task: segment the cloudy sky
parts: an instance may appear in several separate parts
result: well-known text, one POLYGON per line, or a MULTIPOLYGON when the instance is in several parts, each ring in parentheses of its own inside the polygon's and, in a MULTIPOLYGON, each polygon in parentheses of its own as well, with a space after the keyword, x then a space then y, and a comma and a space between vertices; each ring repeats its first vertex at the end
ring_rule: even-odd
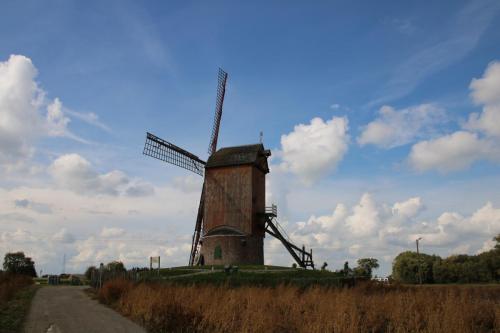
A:
MULTIPOLYGON (((66 271, 80 271, 89 265, 119 259, 129 267, 147 265, 149 255, 160 255, 165 267, 187 263, 201 185, 201 177, 142 155, 146 130, 205 158, 213 119, 217 68, 222 67, 230 74, 218 147, 258 142, 262 130, 265 146, 272 150, 271 172, 267 177, 267 202, 278 204, 278 218, 294 242, 312 247, 317 264, 326 261, 331 269, 339 269, 347 259, 352 266, 357 258, 376 257, 381 261, 380 276, 389 273, 393 257, 402 251, 415 248, 415 238, 422 237, 422 251, 446 256, 461 253, 473 254, 492 248, 491 238, 500 231, 500 2, 484 1, 397 2, 334 1, 311 5, 301 2, 253 2, 243 6, 232 1, 206 2, 120 1, 7 1, 0 9, 0 252, 23 250, 35 259, 39 271, 59 273, 66 256, 66 271)), ((266 238, 265 263, 291 265, 291 259, 279 242, 266 238)))

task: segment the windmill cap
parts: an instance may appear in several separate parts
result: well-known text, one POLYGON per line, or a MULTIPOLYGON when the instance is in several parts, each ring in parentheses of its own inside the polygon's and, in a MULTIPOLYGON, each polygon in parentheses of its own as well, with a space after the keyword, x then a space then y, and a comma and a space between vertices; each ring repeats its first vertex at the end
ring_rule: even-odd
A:
POLYGON ((244 165, 254 165, 265 173, 269 172, 267 161, 267 158, 271 155, 271 151, 264 149, 263 144, 253 144, 249 145, 222 148, 210 156, 205 167, 205 168, 209 168, 244 165))

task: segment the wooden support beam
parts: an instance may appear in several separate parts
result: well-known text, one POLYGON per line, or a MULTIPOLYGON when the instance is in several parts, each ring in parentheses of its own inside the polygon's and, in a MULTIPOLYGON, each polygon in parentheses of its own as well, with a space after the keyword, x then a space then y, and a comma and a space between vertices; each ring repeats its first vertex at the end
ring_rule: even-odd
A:
POLYGON ((301 249, 286 239, 281 233, 277 227, 272 220, 273 216, 266 214, 265 217, 266 222, 265 227, 265 231, 272 236, 280 240, 285 247, 300 267, 305 268, 309 266, 314 269, 314 264, 312 258, 312 248, 311 252, 307 252, 304 245, 301 249))

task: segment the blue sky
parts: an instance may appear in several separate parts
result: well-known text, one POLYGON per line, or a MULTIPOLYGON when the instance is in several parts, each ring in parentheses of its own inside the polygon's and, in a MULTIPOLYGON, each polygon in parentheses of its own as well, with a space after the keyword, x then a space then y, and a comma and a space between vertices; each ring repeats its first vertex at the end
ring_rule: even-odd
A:
MULTIPOLYGON (((413 235, 428 235, 428 251, 446 255, 457 252, 476 253, 500 230, 498 127, 491 123, 500 112, 495 94, 500 93, 496 62, 500 60, 500 6, 497 1, 379 2, 269 2, 235 3, 99 1, 3 2, 0 13, 0 62, 19 76, 5 76, 0 89, 0 115, 22 120, 21 113, 51 124, 16 127, 8 122, 3 125, 0 194, 6 201, 0 224, 5 249, 23 248, 36 254, 41 246, 46 249, 39 256, 40 265, 57 271, 63 247, 74 270, 93 260, 107 260, 117 256, 134 266, 153 252, 166 256, 171 264, 181 264, 187 256, 186 245, 194 220, 199 181, 178 169, 141 155, 146 130, 205 158, 213 119, 217 68, 222 66, 229 74, 219 147, 257 142, 262 130, 265 145, 273 150, 268 199, 279 204, 281 217, 295 239, 318 249, 318 260, 330 261, 334 267, 363 256, 378 256, 383 263, 381 273, 389 272, 391 255, 412 246, 413 235), (123 216, 112 210, 96 217, 68 211, 65 203, 57 199, 73 193, 72 205, 88 207, 90 211, 134 203, 126 196, 131 188, 141 192, 134 217, 123 216), (28 71, 38 73, 26 76, 43 92, 43 101, 33 109, 24 110, 22 101, 9 102, 9 87, 18 84, 21 90, 31 86, 16 79, 28 71), (126 240, 157 236, 158 229, 166 234, 157 247, 137 242, 134 250, 125 250, 126 240), (332 223, 332 211, 340 204, 346 205, 346 218, 332 223), (414 209, 397 220, 397 203, 405 203, 414 209), (473 219, 491 201, 484 226, 473 219), (56 105, 57 130, 47 117, 49 105, 56 105), (165 198, 183 198, 169 210, 162 205, 165 198), (486 228, 487 232, 472 235, 464 225, 486 228), (438 222, 444 213, 461 215, 451 222, 438 222), (8 152, 13 142, 27 151, 23 154, 8 152), (60 232, 62 239, 49 239, 47 234, 60 232), (10 55, 23 56, 16 66, 10 55), (50 207, 50 214, 39 212, 41 207, 50 207), (469 114, 477 112, 477 122, 472 121, 469 114), (17 244, 10 236, 20 233, 17 244), (473 79, 484 80, 472 87, 473 79)), ((274 263, 289 264, 285 251, 268 239, 265 256, 274 263)))

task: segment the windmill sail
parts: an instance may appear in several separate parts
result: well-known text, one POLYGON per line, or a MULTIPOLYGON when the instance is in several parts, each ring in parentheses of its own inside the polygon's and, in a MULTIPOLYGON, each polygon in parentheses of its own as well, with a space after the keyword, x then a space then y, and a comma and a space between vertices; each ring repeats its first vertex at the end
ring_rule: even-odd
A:
POLYGON ((202 227, 203 219, 204 206, 205 196, 205 182, 203 185, 197 216, 196 222, 195 224, 195 228, 192 239, 192 246, 190 256, 189 265, 191 266, 195 265, 198 253, 198 248, 201 235, 203 226, 202 227))
MULTIPOLYGON (((216 151, 220 125, 221 120, 227 80, 228 75, 223 69, 219 68, 215 111, 214 120, 208 152, 209 156, 210 156, 216 151)), ((203 217, 205 194, 205 184, 204 182, 200 200, 196 222, 192 240, 192 245, 189 264, 194 266, 198 251, 199 243, 203 227, 203 217)))
POLYGON ((226 85, 228 75, 223 69, 219 68, 218 78, 218 82, 215 111, 214 120, 211 137, 210 143, 208 151, 209 157, 216 151, 219 131, 223 105, 225 95, 226 85))
POLYGON ((148 132, 143 152, 143 154, 183 168, 203 176, 204 174, 204 167, 206 163, 193 154, 177 146, 154 135, 148 132))

